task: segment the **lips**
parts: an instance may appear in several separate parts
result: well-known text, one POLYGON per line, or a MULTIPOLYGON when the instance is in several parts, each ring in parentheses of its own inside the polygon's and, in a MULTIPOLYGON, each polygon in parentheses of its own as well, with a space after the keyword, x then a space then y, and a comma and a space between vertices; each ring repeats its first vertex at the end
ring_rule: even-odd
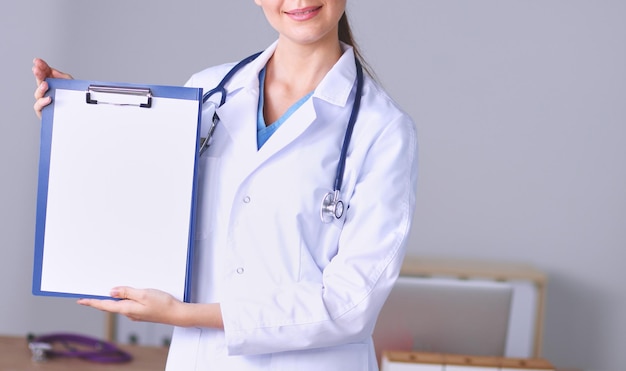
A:
POLYGON ((292 18, 298 20, 304 20, 309 19, 313 17, 319 12, 322 7, 321 6, 317 6, 313 7, 309 7, 300 9, 296 9, 284 12, 286 14, 292 18))

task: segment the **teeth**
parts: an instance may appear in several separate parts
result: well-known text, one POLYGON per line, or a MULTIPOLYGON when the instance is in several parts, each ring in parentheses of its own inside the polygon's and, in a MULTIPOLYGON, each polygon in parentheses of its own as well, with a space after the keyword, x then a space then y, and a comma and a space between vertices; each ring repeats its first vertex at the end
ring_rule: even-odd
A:
POLYGON ((311 10, 307 10, 302 12, 295 12, 291 14, 298 15, 304 15, 309 14, 313 12, 312 8, 311 10))

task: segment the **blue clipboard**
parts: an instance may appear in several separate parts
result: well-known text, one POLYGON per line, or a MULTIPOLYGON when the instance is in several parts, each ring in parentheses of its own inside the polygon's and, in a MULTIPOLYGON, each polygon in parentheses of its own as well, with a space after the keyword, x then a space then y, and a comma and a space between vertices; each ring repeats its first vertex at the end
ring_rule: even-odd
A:
POLYGON ((183 301, 189 301, 194 235, 196 192, 202 101, 202 89, 198 88, 58 79, 47 79, 52 103, 42 111, 41 138, 32 294, 47 296, 109 298, 110 289, 121 285, 162 290, 183 301))

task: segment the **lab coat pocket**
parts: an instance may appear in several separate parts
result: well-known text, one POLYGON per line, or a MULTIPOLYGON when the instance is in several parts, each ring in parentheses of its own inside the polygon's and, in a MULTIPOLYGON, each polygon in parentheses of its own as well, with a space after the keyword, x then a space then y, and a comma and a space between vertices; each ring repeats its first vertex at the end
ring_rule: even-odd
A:
POLYGON ((214 213, 217 195, 219 191, 216 189, 219 185, 215 181, 220 165, 220 160, 216 157, 210 157, 206 155, 200 157, 197 187, 197 201, 195 207, 196 218, 195 229, 195 240, 205 240, 213 229, 215 220, 214 213))
POLYGON ((272 371, 288 371, 299 370, 304 371, 308 370, 340 371, 353 370, 368 371, 368 344, 356 343, 331 347, 298 351, 285 352, 272 354, 272 371))

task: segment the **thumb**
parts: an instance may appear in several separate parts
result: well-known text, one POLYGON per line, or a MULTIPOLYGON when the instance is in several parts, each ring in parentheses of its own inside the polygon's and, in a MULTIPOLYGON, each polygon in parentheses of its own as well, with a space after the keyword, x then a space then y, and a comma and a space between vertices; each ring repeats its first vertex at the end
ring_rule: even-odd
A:
POLYGON ((74 79, 73 78, 70 74, 62 72, 56 69, 52 68, 51 67, 51 71, 50 76, 54 78, 70 79, 74 79))
POLYGON ((120 286, 118 287, 114 287, 110 292, 110 296, 114 298, 121 299, 133 299, 134 295, 134 293, 136 290, 130 287, 124 286, 120 286))

